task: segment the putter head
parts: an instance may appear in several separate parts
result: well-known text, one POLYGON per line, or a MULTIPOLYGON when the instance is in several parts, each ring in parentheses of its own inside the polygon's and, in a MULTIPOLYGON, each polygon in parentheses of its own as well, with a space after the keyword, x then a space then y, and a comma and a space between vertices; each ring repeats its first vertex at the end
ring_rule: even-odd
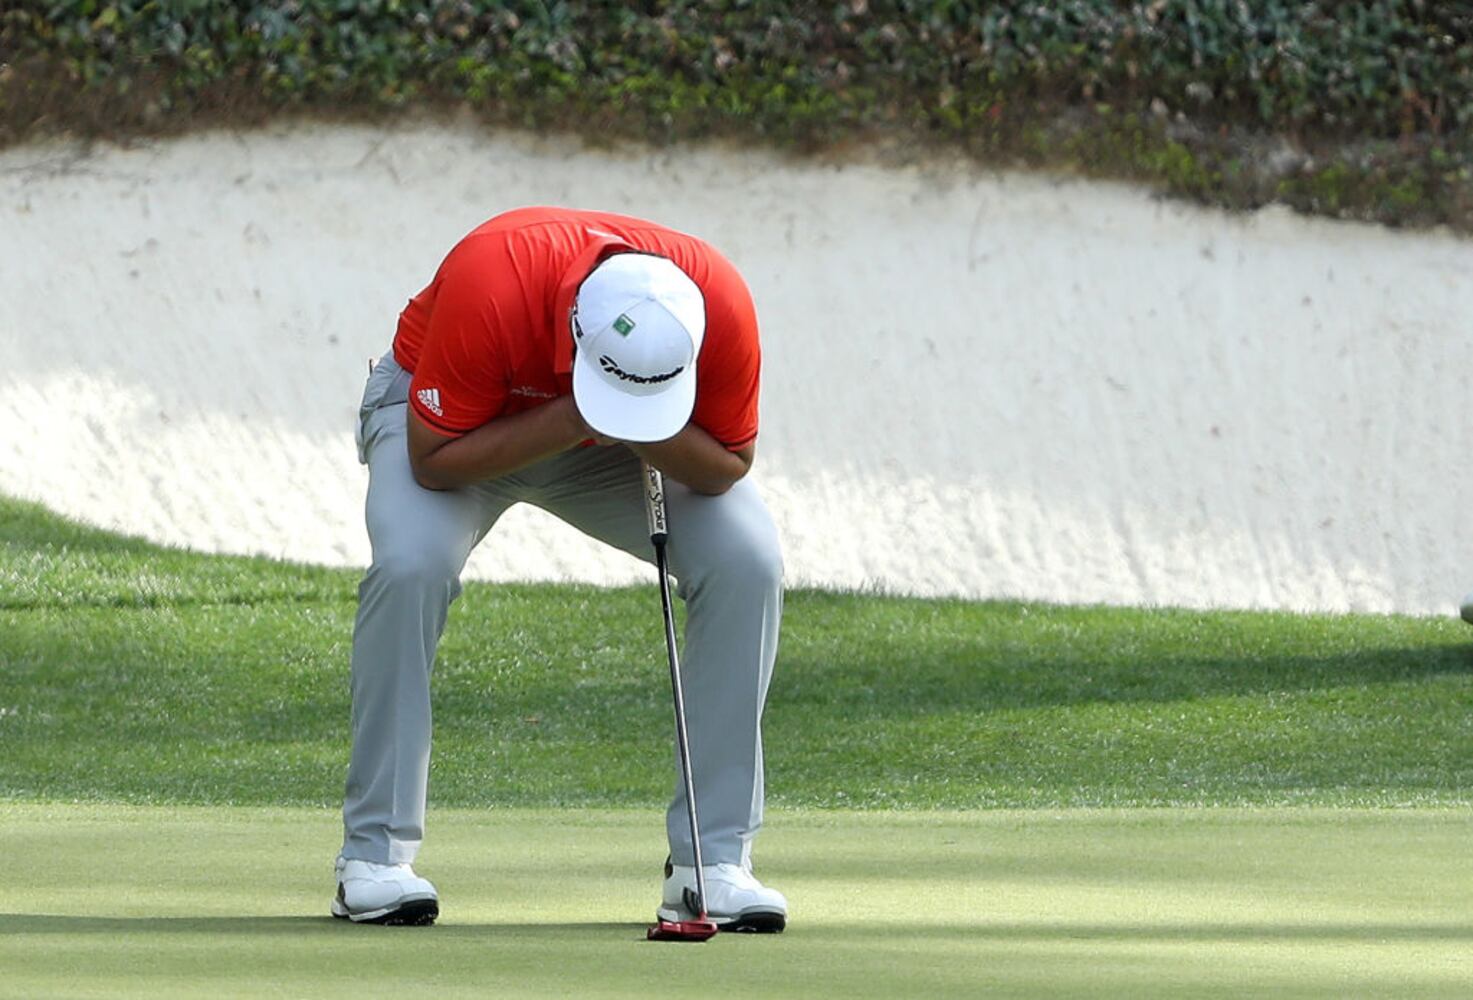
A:
POLYGON ((715 923, 707 919, 697 919, 678 921, 661 920, 647 929, 647 940, 656 941, 685 941, 696 942, 705 941, 717 934, 718 929, 715 923))

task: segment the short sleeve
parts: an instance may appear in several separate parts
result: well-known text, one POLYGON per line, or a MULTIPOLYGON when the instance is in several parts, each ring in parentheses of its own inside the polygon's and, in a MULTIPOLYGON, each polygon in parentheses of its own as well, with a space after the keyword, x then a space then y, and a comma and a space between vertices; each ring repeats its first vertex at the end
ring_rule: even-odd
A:
POLYGON ((758 435, 758 404, 760 385, 761 353, 754 305, 744 283, 733 273, 730 279, 707 291, 707 331, 697 366, 697 392, 692 421, 710 434, 728 450, 738 451, 753 443, 758 435))
POLYGON ((436 274, 433 305, 429 316, 419 358, 410 387, 410 406, 430 428, 446 436, 460 436, 486 423, 502 411, 507 399, 507 376, 494 288, 477 256, 453 251, 436 274))

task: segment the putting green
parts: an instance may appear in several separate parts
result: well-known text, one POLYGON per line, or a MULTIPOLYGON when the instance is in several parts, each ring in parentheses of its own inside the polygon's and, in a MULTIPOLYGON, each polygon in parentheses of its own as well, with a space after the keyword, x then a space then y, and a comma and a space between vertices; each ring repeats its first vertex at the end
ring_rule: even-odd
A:
POLYGON ((1186 810, 900 813, 777 812, 762 839, 758 871, 791 899, 791 929, 778 937, 723 936, 703 945, 646 943, 642 936, 656 901, 663 839, 660 817, 648 811, 436 811, 419 869, 442 890, 443 918, 434 928, 362 928, 326 917, 338 820, 331 810, 0 804, 0 839, 7 847, 0 903, 0 996, 232 996, 785 997, 1171 996, 1466 996, 1473 992, 1473 810, 1186 810))

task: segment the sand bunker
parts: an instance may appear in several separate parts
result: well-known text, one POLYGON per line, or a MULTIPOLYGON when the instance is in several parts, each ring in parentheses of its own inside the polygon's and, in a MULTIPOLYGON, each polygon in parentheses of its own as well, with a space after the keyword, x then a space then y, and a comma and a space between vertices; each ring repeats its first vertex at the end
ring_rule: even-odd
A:
MULTIPOLYGON (((757 475, 783 530, 792 583, 1079 602, 1447 613, 1473 581, 1473 533, 1460 516, 1470 483, 1468 399, 1473 366, 1473 242, 1262 213, 1240 218, 1155 200, 1128 188, 967 171, 798 164, 735 150, 590 151, 570 141, 442 128, 388 130, 294 126, 247 133, 210 133, 128 149, 33 145, 0 154, 0 489, 100 525, 198 548, 358 566, 368 557, 351 425, 368 358, 387 349, 398 309, 427 279, 452 241, 486 217, 514 205, 558 202, 646 215, 708 237, 748 275, 762 318, 767 361, 757 475)), ((532 510, 516 508, 472 560, 470 576, 491 579, 649 581, 650 571, 532 510)))

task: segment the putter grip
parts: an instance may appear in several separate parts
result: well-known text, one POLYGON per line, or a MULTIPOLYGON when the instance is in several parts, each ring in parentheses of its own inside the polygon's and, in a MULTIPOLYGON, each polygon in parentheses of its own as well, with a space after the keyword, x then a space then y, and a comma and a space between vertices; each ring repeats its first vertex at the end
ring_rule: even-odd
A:
POLYGON ((665 542, 668 536, 662 475, 660 471, 647 463, 643 463, 644 482, 646 506, 651 542, 658 545, 665 542))

